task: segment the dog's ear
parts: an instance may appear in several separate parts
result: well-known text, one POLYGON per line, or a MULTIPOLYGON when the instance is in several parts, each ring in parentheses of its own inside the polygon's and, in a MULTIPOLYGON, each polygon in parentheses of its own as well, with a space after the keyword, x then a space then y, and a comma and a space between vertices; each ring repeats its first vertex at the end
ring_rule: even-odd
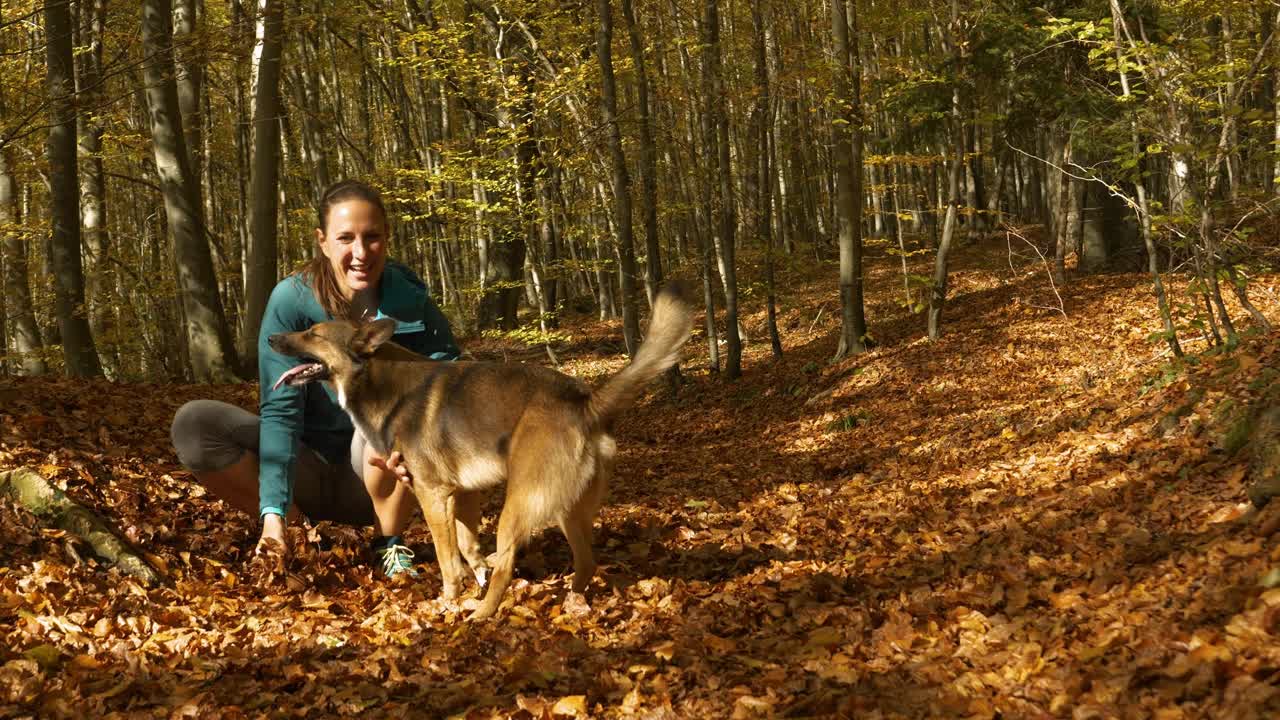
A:
POLYGON ((373 354, 381 345, 390 340, 397 326, 397 321, 391 317, 362 324, 358 327, 349 344, 350 351, 357 356, 368 356, 373 354))

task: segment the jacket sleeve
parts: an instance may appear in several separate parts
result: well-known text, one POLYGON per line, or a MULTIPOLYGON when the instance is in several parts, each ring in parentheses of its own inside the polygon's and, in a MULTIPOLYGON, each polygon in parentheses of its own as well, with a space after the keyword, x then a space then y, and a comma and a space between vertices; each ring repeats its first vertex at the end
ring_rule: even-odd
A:
POLYGON ((272 385, 281 374, 296 364, 296 359, 276 353, 266 341, 274 333, 302 330, 311 324, 301 311, 297 296, 300 290, 287 278, 273 290, 262 321, 258 342, 260 397, 259 488, 260 515, 275 513, 284 517, 291 499, 291 478, 304 417, 304 397, 302 388, 284 386, 272 391, 272 385))

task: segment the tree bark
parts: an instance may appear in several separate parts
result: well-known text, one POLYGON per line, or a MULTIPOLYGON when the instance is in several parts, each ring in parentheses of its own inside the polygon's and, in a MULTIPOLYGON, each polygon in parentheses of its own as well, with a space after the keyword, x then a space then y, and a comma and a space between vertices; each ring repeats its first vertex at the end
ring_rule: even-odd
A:
POLYGON ((857 52, 856 28, 850 30, 845 0, 831 0, 830 7, 838 85, 841 89, 837 99, 841 106, 833 125, 839 231, 840 267, 840 292, 842 315, 840 340, 833 361, 864 352, 866 331, 862 292, 862 183, 860 69, 853 65, 857 52))
POLYGON ((947 299, 948 265, 950 252, 956 229, 958 209, 960 201, 960 180, 964 162, 964 115, 962 111, 962 83, 966 53, 963 49, 958 0, 950 0, 950 40, 956 75, 953 81, 952 96, 951 121, 953 159, 948 172, 947 207, 941 235, 936 253, 934 270, 929 298, 927 329, 929 340, 936 340, 940 337, 942 313, 947 299))
POLYGON ((751 11, 754 53, 754 78, 756 90, 756 101, 752 111, 754 133, 752 140, 758 144, 755 198, 757 236, 763 239, 765 247, 765 269, 767 325, 772 355, 776 359, 782 358, 783 350, 777 325, 774 256, 775 248, 772 209, 774 183, 772 161, 773 146, 771 140, 773 123, 770 118, 771 102, 765 23, 761 2, 751 4, 751 11))
POLYGON ((646 256, 646 292, 651 307, 663 280, 663 274, 659 244, 658 227, 657 154, 652 129, 650 99, 650 83, 640 29, 635 16, 632 0, 621 0, 623 13, 627 24, 632 56, 636 74, 638 138, 640 153, 641 192, 644 204, 644 223, 646 256))
MULTIPOLYGON (((1165 339, 1174 357, 1181 358, 1183 354, 1173 323, 1169 304, 1159 269, 1159 255, 1154 239, 1148 193, 1142 162, 1142 148, 1136 116, 1131 109, 1130 120, 1130 144, 1137 171, 1134 178, 1140 232, 1147 255, 1148 269, 1152 277, 1153 288, 1164 329, 1165 339)), ((1128 101, 1132 96, 1128 76, 1121 54, 1121 28, 1124 22, 1118 0, 1109 0, 1113 24, 1113 35, 1116 46, 1117 64, 1123 97, 1128 101)), ((1280 164, 1277 168, 1277 179, 1280 179, 1280 164)), ((1276 132, 1280 132, 1279 124, 1276 132)))
POLYGON ((73 376, 82 377, 102 374, 88 321, 84 312, 85 291, 81 255, 80 211, 72 39, 72 19, 69 2, 49 2, 45 6, 48 93, 50 100, 50 122, 48 146, 50 194, 50 218, 52 223, 51 258, 55 280, 56 313, 67 372, 73 376))
POLYGON ((117 375, 118 354, 116 350, 119 339, 111 336, 112 300, 114 269, 106 260, 111 246, 108 225, 105 176, 101 147, 104 126, 99 116, 103 95, 103 32, 104 0, 80 0, 82 45, 87 45, 87 50, 79 55, 77 81, 81 109, 78 128, 78 154, 82 162, 80 176, 81 216, 84 249, 87 253, 86 292, 90 330, 99 351, 99 358, 107 376, 114 379, 117 375))
POLYGON ((597 0, 598 23, 596 33, 596 47, 602 75, 601 93, 603 116, 607 129, 607 142, 610 154, 614 220, 619 249, 624 339, 629 357, 634 358, 639 346, 638 311, 636 297, 636 266, 633 233, 630 182, 617 115, 616 85, 612 60, 612 10, 610 0, 597 0))
POLYGON ((48 371, 43 357, 39 331, 32 305, 29 282, 26 241, 20 230, 20 220, 17 184, 10 168, 9 158, 12 147, 2 147, 0 151, 0 227, 3 257, 4 281, 3 285, 6 304, 6 314, 13 324, 13 349, 17 357, 19 375, 44 375, 48 371))
MULTIPOLYGON (((1061 137, 1055 134, 1054 140, 1061 140, 1060 152, 1053 154, 1054 163, 1061 169, 1052 170, 1057 178, 1055 186, 1053 207, 1054 221, 1055 252, 1054 273, 1056 282, 1061 285, 1066 283, 1065 262, 1071 243, 1071 194, 1072 178, 1068 175, 1073 156, 1073 141, 1071 129, 1064 125, 1061 137)), ((1055 143, 1053 147, 1058 148, 1055 143)))
POLYGON ((198 381, 228 382, 235 379, 235 356, 226 322, 207 240, 196 178, 192 173, 185 143, 173 70, 171 14, 169 0, 142 0, 142 41, 146 55, 152 59, 145 67, 144 73, 155 159, 176 260, 179 289, 193 374, 198 381))
POLYGON ((712 90, 706 99, 710 122, 716 127, 714 152, 716 173, 718 184, 718 228, 713 234, 725 297, 725 321, 727 353, 725 368, 725 379, 733 380, 741 376, 742 341, 739 326, 736 267, 736 219, 727 104, 720 35, 719 0, 706 0, 704 7, 704 39, 707 55, 704 61, 709 67, 709 77, 712 90))
POLYGON ((205 57, 202 38, 198 34, 198 15, 197 0, 176 0, 173 17, 176 63, 176 83, 183 128, 185 135, 189 164, 195 177, 202 177, 203 117, 201 111, 200 101, 203 82, 205 57))
POLYGON ((270 293, 278 278, 278 248, 277 239, 279 199, 280 138, 279 116, 282 110, 279 89, 281 68, 283 7, 278 0, 262 0, 257 24, 257 40, 254 52, 256 84, 254 88, 253 133, 250 190, 251 220, 244 289, 245 306, 241 339, 241 350, 246 372, 257 367, 257 348, 259 329, 270 293))

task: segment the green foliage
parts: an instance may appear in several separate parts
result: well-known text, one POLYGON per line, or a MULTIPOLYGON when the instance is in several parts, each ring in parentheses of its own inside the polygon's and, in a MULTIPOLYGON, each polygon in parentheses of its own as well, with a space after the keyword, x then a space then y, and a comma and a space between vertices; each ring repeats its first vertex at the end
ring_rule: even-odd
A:
POLYGON ((1175 359, 1161 365, 1142 385, 1139 391, 1139 396, 1143 396, 1152 391, 1161 389, 1165 387, 1184 376, 1188 368, 1199 364, 1199 359, 1193 356, 1187 356, 1180 359, 1175 359))
POLYGON ((843 415, 828 423, 826 427, 829 432, 847 432, 855 429, 860 426, 866 425, 871 422, 871 415, 869 411, 859 409, 843 415))
MULTIPOLYGON (((572 341, 572 334, 555 330, 542 330, 537 317, 531 322, 511 330, 489 329, 482 331, 482 337, 515 342, 531 347, 559 343, 568 343, 572 341)), ((548 314, 548 319, 553 314, 548 314)))

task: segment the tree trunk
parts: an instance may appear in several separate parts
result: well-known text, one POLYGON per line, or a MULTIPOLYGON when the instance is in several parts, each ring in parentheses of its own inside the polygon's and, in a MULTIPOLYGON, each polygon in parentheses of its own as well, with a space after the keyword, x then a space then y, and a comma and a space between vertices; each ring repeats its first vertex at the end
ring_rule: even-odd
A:
POLYGON ((650 85, 640 28, 636 20, 632 0, 621 0, 628 31, 633 62, 636 74, 638 143, 639 141, 641 187, 644 206, 644 223, 646 255, 646 292, 651 307, 663 280, 658 231, 657 152, 652 130, 650 98, 650 85))
POLYGON ((110 246, 106 207, 106 187, 101 145, 104 128, 99 107, 103 101, 103 0, 81 0, 81 45, 88 48, 78 56, 77 86, 81 111, 78 120, 78 152, 81 163, 80 183, 82 232, 84 249, 88 256, 85 276, 90 330, 100 353, 100 360, 108 377, 117 377, 118 354, 116 348, 120 338, 110 337, 114 268, 106 261, 110 246))
POLYGON ((952 125, 952 146, 954 157, 948 173, 948 203, 940 240, 937 249, 929 299, 927 329, 929 340, 937 340, 940 336, 942 314, 947 297, 948 265, 950 252, 955 233, 960 195, 960 180, 964 162, 964 115, 962 111, 962 80, 965 69, 964 63, 966 55, 961 34, 958 0, 951 0, 950 9, 951 20, 950 39, 956 76, 953 82, 951 115, 952 125))
POLYGON ((1280 45, 1274 50, 1277 60, 1273 65, 1271 82, 1272 88, 1272 95, 1271 102, 1273 114, 1273 142, 1272 153, 1273 159, 1272 182, 1272 192, 1280 196, 1280 45))
POLYGON ((160 180, 169 228, 173 241, 182 309, 184 313, 192 370, 197 381, 229 382, 235 379, 235 356, 224 315, 205 231, 196 178, 189 164, 173 72, 171 13, 168 0, 142 0, 142 40, 146 56, 151 58, 144 71, 156 167, 160 180))
POLYGON ((985 207, 985 193, 981 149, 979 145, 979 136, 976 114, 966 128, 966 147, 968 158, 965 165, 966 179, 966 203, 971 221, 969 226, 971 231, 981 231, 986 229, 987 223, 980 211, 985 207))
POLYGON ((774 269, 774 247, 772 207, 774 184, 772 162, 773 147, 771 141, 773 123, 770 118, 771 102, 765 24, 761 3, 753 3, 751 7, 752 30, 753 34, 756 96, 752 126, 755 132, 751 139, 758 144, 758 165, 755 173, 757 178, 755 199, 757 236, 763 239, 765 247, 765 271, 767 324, 772 355, 776 359, 782 358, 783 350, 777 325, 776 299, 774 269))
POLYGON ((148 584, 155 584, 162 578, 143 558, 115 533, 105 519, 74 501, 43 477, 30 469, 24 467, 0 472, 0 495, 23 507, 49 526, 72 533, 89 544, 97 555, 123 572, 148 584))
POLYGON ((80 209, 73 57, 72 20, 69 3, 52 2, 45 5, 48 95, 50 100, 50 120, 48 146, 50 197, 50 216, 52 227, 50 254, 55 278, 55 301, 59 332, 67 373, 73 376, 82 377, 102 374, 88 321, 84 313, 85 290, 81 256, 80 209))
POLYGON ((261 0, 256 33, 253 114, 253 149, 250 186, 251 221, 244 286, 245 303, 241 349, 246 374, 256 369, 258 360, 257 348, 259 331, 270 293, 278 279, 278 245, 277 238, 279 206, 280 132, 278 119, 282 110, 279 88, 281 72, 283 7, 278 0, 261 0))
MULTIPOLYGON (((0 266, 3 270, 2 286, 5 299, 5 316, 12 324, 12 353, 16 362, 17 373, 21 375, 42 375, 48 371, 43 357, 38 325, 34 314, 29 284, 26 239, 22 231, 22 217, 18 184, 13 173, 12 155, 14 146, 10 144, 0 144, 0 266)), ((6 89, 0 84, 0 117, 6 117, 6 89)), ((4 35, 0 32, 0 57, 5 54, 4 35)), ((6 337, 6 343, 0 346, 0 353, 11 355, 6 337)))
POLYGON ((850 29, 845 0, 832 0, 830 5, 835 57, 840 89, 838 120, 833 125, 839 228, 840 268, 840 291, 842 320, 840 340, 833 361, 865 351, 866 326, 863 308, 861 255, 862 245, 862 181, 860 69, 853 64, 857 55, 857 28, 850 29))
POLYGON ((727 353, 725 375, 730 381, 741 376, 741 355, 742 347, 738 324, 735 233, 736 227, 728 118, 721 53, 718 0, 707 0, 704 4, 702 36, 706 54, 703 61, 704 106, 705 121, 713 131, 706 136, 712 143, 704 149, 707 153, 709 174, 705 181, 715 186, 716 200, 713 207, 717 214, 715 220, 708 221, 714 243, 725 296, 727 353))
MULTIPOLYGON (((1153 288, 1164 329, 1165 339, 1174 357, 1182 358, 1183 354, 1172 319, 1168 301, 1159 270, 1159 255, 1155 242, 1152 227, 1148 192, 1141 159, 1143 154, 1136 115, 1131 109, 1130 122, 1130 146, 1137 170, 1134 180, 1137 199, 1137 210, 1140 232, 1147 254, 1148 268, 1153 280, 1153 288)), ((1118 0, 1109 0, 1113 23, 1113 36, 1116 44, 1117 64, 1123 97, 1130 100, 1131 92, 1128 77, 1120 52, 1121 42, 1121 28, 1124 22, 1118 0)), ((1280 180, 1280 164, 1276 170, 1280 180)), ((1280 134, 1280 124, 1276 131, 1280 134)))
POLYGON ((560 276, 563 271, 561 264, 561 240, 556 223, 553 184, 558 182, 558 170, 548 164, 546 155, 539 155, 543 170, 538 178, 536 187, 539 215, 539 231, 543 271, 542 292, 545 305, 546 321, 549 327, 559 327, 559 311, 562 300, 561 281, 560 276), (552 268, 551 272, 545 272, 548 267, 552 268))
POLYGON ((1050 130, 1051 135, 1049 140, 1051 161, 1056 167, 1050 169, 1050 192, 1051 234, 1054 244, 1054 280, 1059 284, 1065 284, 1065 261, 1069 235, 1068 222, 1068 212, 1070 179, 1066 172, 1071 160, 1071 141, 1070 130, 1065 127, 1055 127, 1050 130))
POLYGON ((601 66, 602 84, 601 94, 603 115, 606 124, 612 176, 614 221, 620 256, 620 283, 622 296, 623 332, 628 355, 634 359, 639 345, 638 311, 636 297, 636 266, 633 234, 630 183, 617 115, 616 87, 612 59, 612 10, 610 0, 597 0, 598 24, 596 34, 597 55, 601 66))
POLYGON ((200 103, 206 57, 203 51, 204 41, 198 34, 198 15, 197 0, 175 0, 173 23, 176 69, 175 77, 180 111, 190 166, 196 178, 202 178, 202 159, 201 155, 203 122, 200 103))
POLYGON ((9 159, 11 147, 0 147, 0 239, 4 272, 3 285, 6 304, 6 314, 13 324, 13 350, 18 360, 18 373, 22 375, 42 375, 48 371, 43 358, 38 326, 33 310, 29 285, 26 240, 21 230, 17 185, 10 169, 9 159))

